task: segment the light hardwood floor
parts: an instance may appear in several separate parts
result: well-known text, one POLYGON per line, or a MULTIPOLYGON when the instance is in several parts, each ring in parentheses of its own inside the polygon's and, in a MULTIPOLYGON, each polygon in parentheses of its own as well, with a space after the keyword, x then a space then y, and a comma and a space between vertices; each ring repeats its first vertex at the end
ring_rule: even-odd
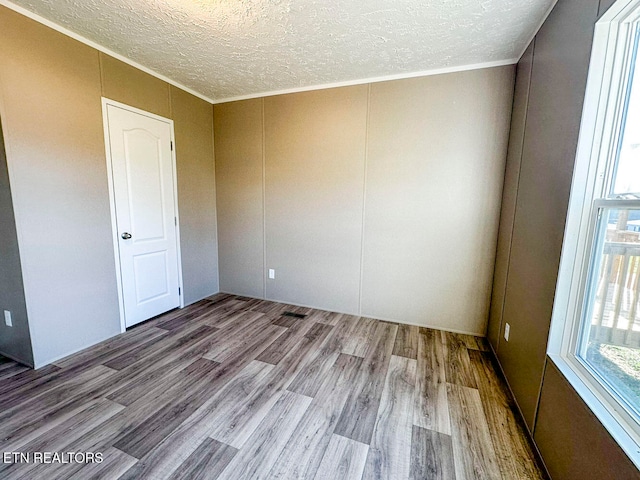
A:
POLYGON ((0 452, 102 452, 103 463, 0 463, 0 479, 293 479, 534 479, 543 478, 504 383, 495 370, 484 339, 358 317, 221 294, 181 310, 173 311, 136 327, 126 333, 35 372, 5 359, 0 360, 0 452))

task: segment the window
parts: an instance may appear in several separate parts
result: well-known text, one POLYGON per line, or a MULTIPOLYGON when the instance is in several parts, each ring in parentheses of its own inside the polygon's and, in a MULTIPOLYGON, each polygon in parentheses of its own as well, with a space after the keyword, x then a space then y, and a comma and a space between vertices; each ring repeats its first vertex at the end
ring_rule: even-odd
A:
POLYGON ((640 82, 640 0, 618 0, 596 26, 568 216, 552 321, 549 355, 635 463, 640 467, 640 82))

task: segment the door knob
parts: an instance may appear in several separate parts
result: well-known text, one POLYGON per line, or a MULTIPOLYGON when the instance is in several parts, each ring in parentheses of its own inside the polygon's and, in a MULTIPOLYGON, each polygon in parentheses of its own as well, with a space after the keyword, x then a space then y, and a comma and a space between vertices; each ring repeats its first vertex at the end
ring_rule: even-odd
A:
POLYGON ((132 238, 132 235, 129 233, 127 232, 123 232, 121 236, 122 239, 127 240, 132 238))

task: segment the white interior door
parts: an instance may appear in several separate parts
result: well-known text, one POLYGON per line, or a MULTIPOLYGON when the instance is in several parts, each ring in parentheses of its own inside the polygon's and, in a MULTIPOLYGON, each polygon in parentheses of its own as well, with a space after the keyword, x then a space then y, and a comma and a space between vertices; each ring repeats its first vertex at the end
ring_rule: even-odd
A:
POLYGON ((177 225, 172 145, 172 122, 107 104, 106 109, 115 211, 115 217, 121 281, 121 294, 126 327, 129 327, 180 305, 179 259, 177 241, 177 225))

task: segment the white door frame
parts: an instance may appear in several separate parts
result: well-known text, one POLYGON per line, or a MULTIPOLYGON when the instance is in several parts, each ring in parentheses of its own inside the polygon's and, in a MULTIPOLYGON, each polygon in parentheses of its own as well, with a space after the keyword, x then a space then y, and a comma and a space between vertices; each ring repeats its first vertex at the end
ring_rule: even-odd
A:
POLYGON ((112 106, 145 116, 169 124, 171 133, 172 148, 171 155, 173 179, 173 193, 176 222, 176 234, 178 270, 178 280, 180 291, 179 299, 180 303, 179 308, 184 308, 184 294, 182 270, 180 232, 180 223, 177 193, 176 145, 173 120, 147 112, 143 110, 103 97, 102 98, 103 124, 105 140, 106 155, 112 234, 114 250, 114 258, 116 269, 116 277, 119 305, 121 332, 126 332, 126 325, 122 279, 120 263, 120 253, 116 215, 116 209, 113 179, 113 167, 112 162, 107 107, 112 106))

